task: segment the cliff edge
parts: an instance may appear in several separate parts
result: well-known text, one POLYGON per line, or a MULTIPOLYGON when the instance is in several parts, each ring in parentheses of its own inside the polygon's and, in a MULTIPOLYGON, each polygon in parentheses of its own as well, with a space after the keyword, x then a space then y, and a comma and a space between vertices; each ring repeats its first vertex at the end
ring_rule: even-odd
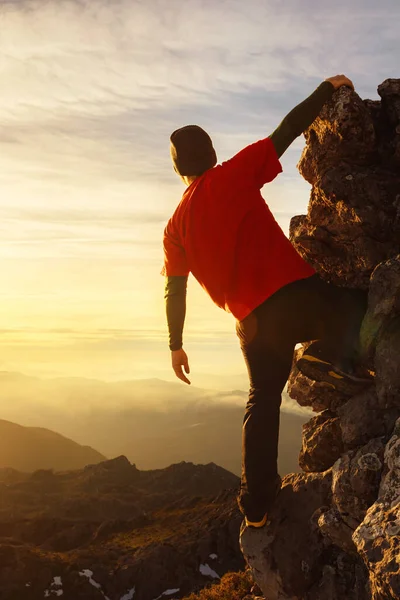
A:
POLYGON ((268 525, 261 530, 245 528, 241 532, 241 549, 266 600, 394 600, 400 598, 400 79, 387 79, 377 88, 381 101, 363 100, 349 88, 340 88, 305 134, 306 144, 298 166, 300 173, 312 186, 308 214, 292 218, 290 234, 293 244, 323 278, 336 284, 369 290, 369 304, 362 331, 366 366, 375 372, 375 382, 361 392, 344 388, 341 392, 308 379, 293 367, 289 383, 289 394, 303 406, 310 406, 317 414, 304 426, 300 462, 303 472, 286 476, 268 525))

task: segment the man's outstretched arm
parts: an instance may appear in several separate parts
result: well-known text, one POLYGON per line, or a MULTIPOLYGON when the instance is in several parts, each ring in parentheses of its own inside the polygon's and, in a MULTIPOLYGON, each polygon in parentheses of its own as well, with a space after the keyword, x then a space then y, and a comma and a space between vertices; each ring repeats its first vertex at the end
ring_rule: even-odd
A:
POLYGON ((183 368, 188 375, 190 372, 187 355, 182 347, 183 330, 186 313, 186 304, 187 276, 167 276, 165 280, 165 291, 166 311, 169 335, 169 347, 171 351, 172 363, 174 371, 178 378, 186 383, 190 384, 190 382, 183 372, 183 368))
POLYGON ((344 85, 354 89, 352 82, 342 74, 329 78, 319 85, 317 89, 307 98, 293 109, 288 114, 270 136, 278 156, 280 158, 294 140, 306 130, 313 122, 319 114, 325 103, 330 100, 335 90, 344 85))

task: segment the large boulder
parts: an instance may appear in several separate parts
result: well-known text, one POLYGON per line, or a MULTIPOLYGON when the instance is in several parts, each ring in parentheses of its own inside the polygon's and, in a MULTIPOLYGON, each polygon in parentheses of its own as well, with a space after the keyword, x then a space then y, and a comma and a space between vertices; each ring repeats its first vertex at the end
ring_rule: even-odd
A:
POLYGON ((240 539, 241 549, 251 569, 255 580, 268 600, 296 600, 303 598, 318 576, 322 575, 326 559, 326 547, 324 538, 313 518, 316 511, 330 502, 331 496, 331 474, 329 471, 322 474, 301 474, 286 476, 283 480, 283 485, 268 526, 259 530, 252 528, 242 527, 240 539))
POLYGON ((375 146, 376 138, 374 126, 370 112, 358 95, 345 86, 336 91, 334 101, 326 104, 312 125, 305 133, 306 145, 301 157, 298 168, 302 176, 311 184, 315 184, 332 164, 339 165, 346 163, 360 165, 371 164, 373 160, 373 153, 375 146))
POLYGON ((396 420, 399 415, 399 411, 395 408, 382 411, 381 407, 379 403, 375 387, 375 385, 348 400, 343 406, 339 407, 337 413, 339 417, 341 432, 341 437, 346 450, 356 448, 367 443, 370 439, 382 436, 387 437, 391 434, 396 420))
POLYGON ((313 418, 303 426, 303 437, 299 460, 300 467, 306 472, 321 472, 330 468, 342 454, 343 450, 343 444, 339 418, 329 411, 324 411, 323 413, 313 418))
POLYGON ((382 439, 378 438, 369 441, 366 445, 355 451, 346 452, 335 464, 333 468, 332 493, 332 505, 337 509, 348 526, 354 529, 361 523, 369 507, 377 499, 383 463, 384 445, 382 439))
POLYGON ((342 88, 335 93, 332 101, 325 106, 320 115, 305 134, 307 144, 298 165, 301 173, 313 186, 307 215, 292 218, 290 230, 291 241, 300 252, 324 278, 337 284, 367 289, 371 273, 378 264, 400 253, 400 172, 396 164, 391 171, 386 162, 382 163, 380 151, 387 152, 380 146, 387 144, 387 134, 382 132, 390 131, 391 141, 398 148, 400 132, 396 119, 398 100, 398 80, 389 80, 380 87, 386 103, 380 110, 381 118, 376 117, 376 106, 363 102, 356 93, 347 88, 342 88))

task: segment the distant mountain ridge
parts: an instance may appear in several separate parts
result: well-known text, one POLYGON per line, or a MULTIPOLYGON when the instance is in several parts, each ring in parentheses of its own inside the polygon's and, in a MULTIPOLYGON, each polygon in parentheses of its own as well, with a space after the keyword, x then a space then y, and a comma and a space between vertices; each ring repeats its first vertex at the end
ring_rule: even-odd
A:
MULTIPOLYGON (((108 382, 94 379, 73 377, 69 378, 43 379, 27 377, 18 373, 0 371, 2 395, 8 401, 1 404, 1 418, 27 426, 46 427, 80 443, 91 447, 108 457, 124 454, 141 469, 158 469, 182 461, 205 464, 213 462, 236 474, 240 475, 241 451, 241 428, 248 393, 235 387, 231 390, 214 390, 185 386, 180 382, 171 382, 155 379, 108 382)), ((298 471, 298 456, 301 446, 301 428, 309 417, 309 411, 291 410, 294 404, 284 393, 282 407, 279 457, 281 474, 298 471)))
POLYGON ((0 468, 9 468, 25 472, 32 472, 39 469, 54 469, 58 471, 79 469, 89 464, 93 464, 104 461, 106 457, 89 446, 83 446, 49 429, 36 427, 25 427, 6 420, 0 420, 0 468))

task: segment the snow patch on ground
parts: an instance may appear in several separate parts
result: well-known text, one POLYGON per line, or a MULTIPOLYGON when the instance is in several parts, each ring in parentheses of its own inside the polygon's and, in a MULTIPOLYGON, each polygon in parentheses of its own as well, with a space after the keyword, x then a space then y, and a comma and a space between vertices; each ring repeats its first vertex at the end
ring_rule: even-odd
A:
POLYGON ((205 565, 201 564, 199 568, 200 573, 204 576, 206 576, 210 577, 214 579, 220 579, 220 577, 214 570, 210 568, 208 564, 206 563, 205 565))
POLYGON ((101 585, 94 580, 92 579, 93 573, 94 572, 88 569, 84 569, 83 571, 79 572, 79 575, 88 578, 90 584, 94 587, 98 589, 101 589, 101 585))
MULTIPOLYGON (((51 596, 55 596, 59 597, 63 595, 62 582, 62 580, 60 576, 55 576, 53 579, 52 583, 50 584, 50 588, 54 588, 52 589, 46 589, 44 593, 44 598, 48 598, 51 596), (55 588, 60 588, 58 589, 54 589, 55 588)), ((31 584, 25 584, 28 588, 31 584)))
POLYGON ((84 569, 83 571, 79 572, 79 575, 87 578, 90 584, 94 587, 99 590, 106 600, 110 600, 104 593, 101 588, 101 585, 92 578, 94 572, 88 569, 84 569))
POLYGON ((177 589, 168 589, 166 590, 156 598, 153 600, 158 600, 164 596, 169 596, 173 594, 178 593, 180 590, 180 588, 175 588, 177 589))
POLYGON ((133 600, 133 597, 135 593, 135 587, 132 588, 132 589, 127 592, 127 593, 122 596, 120 600, 133 600))

